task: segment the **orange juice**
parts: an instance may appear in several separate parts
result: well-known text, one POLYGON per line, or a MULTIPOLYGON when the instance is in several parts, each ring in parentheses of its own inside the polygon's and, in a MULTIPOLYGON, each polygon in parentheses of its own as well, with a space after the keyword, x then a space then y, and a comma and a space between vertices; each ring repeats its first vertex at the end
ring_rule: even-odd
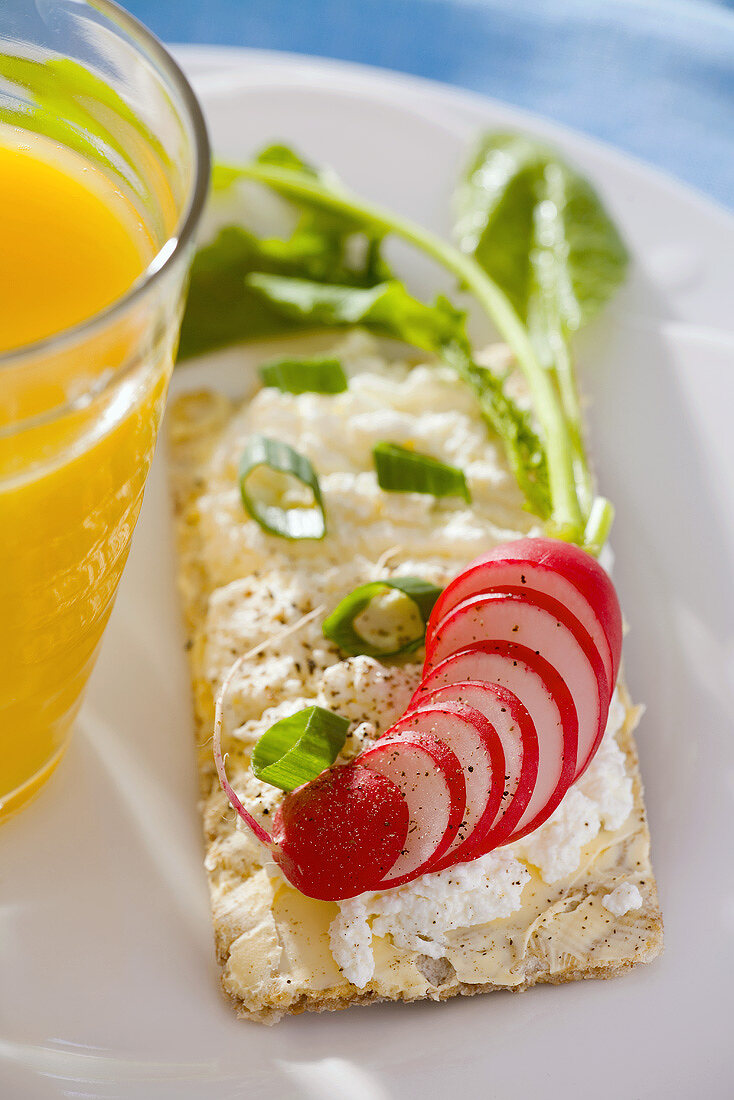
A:
MULTIPOLYGON (((173 357, 174 323, 167 336, 142 339, 143 320, 128 317, 50 354, 41 348, 0 364, 0 820, 33 795, 62 755, 110 611, 140 506, 173 357)), ((120 298, 143 272, 156 247, 134 205, 95 166, 44 138, 0 125, 0 353, 24 347, 86 320, 120 298)))

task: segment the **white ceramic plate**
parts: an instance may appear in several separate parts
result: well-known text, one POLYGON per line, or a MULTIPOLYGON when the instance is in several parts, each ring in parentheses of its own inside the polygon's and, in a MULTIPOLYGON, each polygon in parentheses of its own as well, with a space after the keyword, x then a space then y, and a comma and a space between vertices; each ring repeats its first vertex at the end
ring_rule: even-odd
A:
MULTIPOLYGON (((495 103, 431 84, 354 67, 275 55, 207 49, 180 51, 202 94, 218 152, 239 156, 274 138, 290 139, 315 159, 331 163, 357 189, 439 229, 447 229, 447 199, 467 142, 480 126, 519 126, 551 138, 599 184, 636 253, 632 281, 582 345, 586 388, 592 399, 592 444, 603 489, 616 503, 616 575, 631 629, 625 648, 632 692, 649 704, 639 741, 666 932, 666 953, 659 961, 624 978, 414 1006, 392 1005, 291 1019, 270 1030, 236 1020, 219 995, 201 854, 187 681, 177 607, 164 454, 156 459, 126 575, 71 751, 41 799, 0 831, 0 1093, 3 1097, 274 1098, 298 1097, 351 1100, 456 1096, 640 1098, 732 1095, 730 986, 734 975, 734 886, 731 827, 734 816, 734 600, 732 584, 734 553, 734 320, 730 280, 734 219, 687 190, 595 143, 495 103)), ((238 353, 209 373, 199 366, 177 372, 176 388, 208 380, 241 389, 247 365, 238 353)), ((417 290, 431 290, 431 272, 404 259, 417 290)))

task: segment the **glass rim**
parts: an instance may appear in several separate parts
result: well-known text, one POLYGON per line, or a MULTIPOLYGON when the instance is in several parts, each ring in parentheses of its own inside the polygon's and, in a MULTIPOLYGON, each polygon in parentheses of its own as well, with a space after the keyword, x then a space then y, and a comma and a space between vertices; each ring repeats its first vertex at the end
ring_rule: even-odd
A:
POLYGON ((179 64, 156 36, 141 22, 113 0, 86 0, 89 8, 107 17, 110 21, 129 33, 137 50, 145 53, 164 74, 180 97, 184 112, 190 121, 193 140, 193 183, 186 204, 180 212, 175 229, 162 243, 142 272, 125 293, 97 312, 77 323, 40 339, 0 353, 0 370, 15 365, 24 358, 51 354, 94 333, 100 326, 118 318, 143 297, 177 261, 192 239, 204 208, 208 192, 210 167, 210 143, 202 109, 190 83, 179 64))

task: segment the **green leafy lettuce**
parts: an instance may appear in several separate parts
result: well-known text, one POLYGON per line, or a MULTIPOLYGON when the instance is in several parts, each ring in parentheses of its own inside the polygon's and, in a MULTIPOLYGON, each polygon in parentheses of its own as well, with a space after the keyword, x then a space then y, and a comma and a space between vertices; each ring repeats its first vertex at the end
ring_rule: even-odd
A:
POLYGON ((577 492, 586 520, 593 501, 592 485, 583 445, 583 428, 570 347, 570 337, 597 314, 625 279, 629 258, 624 244, 593 186, 544 144, 513 132, 483 135, 457 189, 455 235, 460 248, 472 256, 503 291, 526 326, 539 361, 554 377, 569 425, 577 492))
POLYGON ((258 183, 279 195, 298 213, 294 230, 285 238, 262 239, 240 227, 229 227, 197 255, 182 335, 182 357, 241 340, 313 329, 359 325, 379 335, 400 339, 443 358, 475 392, 483 417, 502 442, 529 509, 545 521, 549 532, 597 550, 608 532, 613 513, 608 501, 594 496, 582 439, 581 420, 569 342, 571 334, 593 317, 621 282, 627 265, 625 248, 591 185, 544 146, 520 135, 502 134, 483 137, 457 192, 457 248, 412 222, 352 195, 331 172, 317 170, 287 146, 273 145, 248 164, 215 168, 214 189, 232 188, 240 179, 258 183), (519 405, 508 392, 505 376, 477 364, 467 335, 465 314, 442 295, 431 304, 418 301, 388 268, 381 251, 386 236, 398 236, 443 266, 489 317, 509 347, 528 387, 529 408, 519 405))

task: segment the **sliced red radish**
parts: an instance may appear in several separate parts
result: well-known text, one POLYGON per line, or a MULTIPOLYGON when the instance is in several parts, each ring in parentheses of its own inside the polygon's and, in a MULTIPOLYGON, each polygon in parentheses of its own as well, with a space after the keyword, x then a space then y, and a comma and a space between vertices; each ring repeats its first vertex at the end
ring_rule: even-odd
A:
POLYGON ((502 744, 505 761, 504 779, 499 785, 501 800, 495 818, 482 823, 465 847, 455 859, 441 861, 440 866, 446 866, 461 859, 471 859, 481 851, 489 850, 485 844, 491 835, 493 847, 505 842, 505 838, 514 832, 532 797, 538 773, 538 742, 535 728, 525 707, 515 694, 503 687, 486 682, 470 681, 429 688, 430 676, 423 684, 415 699, 416 703, 428 706, 446 706, 450 700, 463 703, 481 712, 496 731, 502 744))
POLYGON ((436 603, 427 626, 426 643, 428 648, 437 623, 457 604, 473 596, 495 591, 514 592, 532 591, 544 594, 556 600, 570 611, 589 634, 600 653, 609 685, 613 688, 617 678, 622 644, 622 617, 615 589, 607 573, 596 560, 575 545, 554 539, 532 538, 503 544, 473 563, 448 585, 436 603))
MULTIPOLYGON (((431 863, 430 870, 434 871, 471 857, 468 853, 476 839, 486 833, 497 817, 503 803, 506 769, 503 743, 497 731, 481 710, 472 705, 472 700, 453 700, 448 693, 445 699, 427 699, 425 708, 431 717, 432 732, 454 752, 461 766, 466 786, 466 809, 460 830, 440 860, 431 863)), ((403 723, 410 728, 415 723, 424 726, 423 707, 419 699, 415 706, 409 707, 403 723)))
POLYGON ((537 828, 553 812, 571 783, 583 773, 601 740, 620 659, 623 626, 617 596, 607 575, 594 560, 574 545, 548 539, 526 539, 500 546, 468 568, 450 584, 435 605, 427 629, 424 680, 402 719, 352 764, 328 769, 313 781, 286 795, 275 816, 272 838, 246 808, 228 782, 221 746, 222 698, 217 703, 213 753, 222 785, 236 811, 270 850, 292 884, 308 896, 324 900, 346 899, 367 891, 386 889, 510 843, 537 828))
POLYGON ((273 825, 274 857, 291 884, 308 896, 321 900, 341 900, 374 889, 398 859, 405 846, 409 825, 409 809, 401 789, 387 776, 356 762, 329 769, 312 781, 287 794, 275 815, 273 825))
POLYGON ((557 671, 568 687, 577 713, 579 750, 575 778, 585 769, 603 736, 609 703, 608 684, 598 652, 576 620, 568 614, 562 618, 533 602, 531 597, 512 594, 492 593, 467 599, 454 608, 436 627, 425 665, 426 674, 447 657, 458 651, 488 640, 515 642, 526 646, 545 659, 557 671))
POLYGON ((532 796, 508 843, 534 830, 555 810, 574 779, 577 760, 578 724, 573 700, 563 680, 549 662, 525 646, 514 643, 490 640, 454 654, 437 665, 423 681, 410 705, 418 703, 425 693, 447 685, 469 680, 489 682, 507 688, 523 702, 537 731, 538 751, 538 774, 532 796))
POLYGON ((423 873, 444 854, 462 829, 466 805, 466 786, 458 759, 445 743, 431 732, 444 717, 435 709, 402 718, 376 743, 357 757, 360 764, 384 775, 399 787, 408 806, 409 818, 408 834, 400 855, 380 883, 380 888, 397 886, 423 873))

